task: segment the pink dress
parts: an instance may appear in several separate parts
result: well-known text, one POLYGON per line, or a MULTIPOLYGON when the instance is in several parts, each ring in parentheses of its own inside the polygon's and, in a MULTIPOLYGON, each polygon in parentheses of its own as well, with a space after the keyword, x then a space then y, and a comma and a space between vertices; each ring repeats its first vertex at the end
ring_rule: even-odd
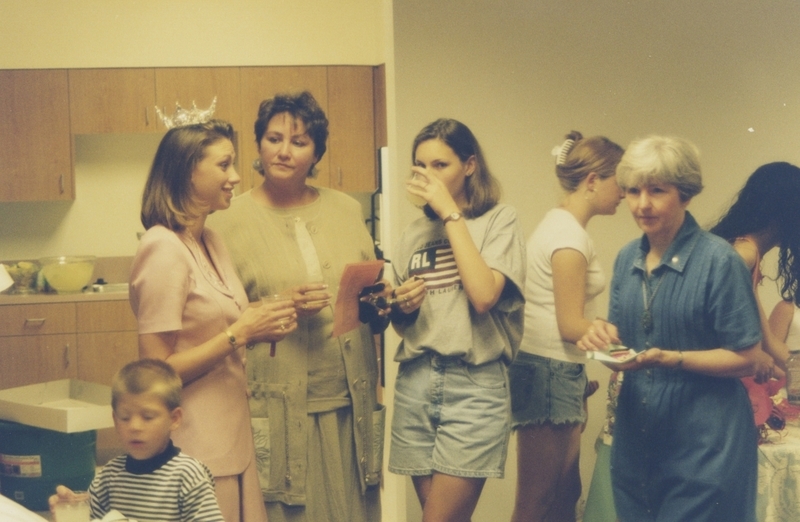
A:
MULTIPOLYGON (((180 352, 195 347, 224 331, 237 320, 249 302, 221 238, 210 229, 204 229, 203 238, 221 279, 217 278, 194 242, 162 226, 154 226, 143 235, 133 263, 130 284, 130 303, 138 321, 138 334, 178 331, 175 351, 180 352)), ((250 422, 243 349, 228 356, 208 373, 184 385, 182 396, 183 419, 181 425, 173 434, 174 443, 185 452, 206 464, 215 477, 236 476, 255 466, 255 454, 250 422)), ((255 491, 263 508, 256 477, 255 491)))

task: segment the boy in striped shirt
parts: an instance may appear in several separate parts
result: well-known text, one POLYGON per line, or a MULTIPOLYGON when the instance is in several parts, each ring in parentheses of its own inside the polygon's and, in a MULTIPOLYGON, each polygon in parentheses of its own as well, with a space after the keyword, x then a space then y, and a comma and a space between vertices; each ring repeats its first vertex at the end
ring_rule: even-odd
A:
MULTIPOLYGON (((89 488, 92 519, 102 519, 111 509, 137 521, 192 522, 224 522, 215 497, 213 477, 207 467, 196 459, 180 452, 171 442, 171 433, 181 423, 182 413, 180 406, 181 380, 171 366, 160 360, 143 359, 128 364, 117 373, 112 384, 112 405, 115 428, 126 450, 126 454, 114 458, 97 473, 89 488)), ((68 498, 74 493, 64 486, 57 486, 57 493, 50 498, 51 509, 60 497, 68 498)))

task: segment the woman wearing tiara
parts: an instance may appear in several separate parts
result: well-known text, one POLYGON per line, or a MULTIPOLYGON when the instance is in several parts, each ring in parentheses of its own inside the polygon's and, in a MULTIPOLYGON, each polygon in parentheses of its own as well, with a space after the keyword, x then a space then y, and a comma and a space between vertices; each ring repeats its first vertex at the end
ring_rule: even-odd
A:
POLYGON ((213 472, 218 503, 227 522, 266 522, 266 515, 258 483, 253 437, 251 432, 244 364, 245 346, 256 341, 278 341, 296 329, 296 317, 293 307, 275 303, 258 307, 249 307, 247 296, 220 237, 204 225, 209 213, 229 208, 234 186, 241 180, 234 168, 233 128, 226 122, 213 120, 170 128, 159 145, 143 193, 141 220, 146 229, 134 258, 130 282, 130 302, 138 321, 140 357, 162 359, 174 368, 183 381, 183 423, 173 434, 174 443, 186 453, 204 462, 213 472))
POLYGON ((622 196, 615 177, 615 169, 624 151, 620 146, 601 136, 584 138, 580 132, 571 131, 562 146, 555 149, 556 175, 565 194, 561 204, 548 212, 528 241, 524 335, 520 349, 510 369, 512 416, 517 435, 518 478, 513 521, 574 522, 576 505, 581 493, 579 458, 581 432, 586 420, 585 397, 595 391, 598 383, 587 381, 584 363, 586 355, 574 345, 585 332, 591 328, 595 319, 595 299, 604 289, 605 279, 591 239, 585 229, 593 216, 614 214, 622 196))

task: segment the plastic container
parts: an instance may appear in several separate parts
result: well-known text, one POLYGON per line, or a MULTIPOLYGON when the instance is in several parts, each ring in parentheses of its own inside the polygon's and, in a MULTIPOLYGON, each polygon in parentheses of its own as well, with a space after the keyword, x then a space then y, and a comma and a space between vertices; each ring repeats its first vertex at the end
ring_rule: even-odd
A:
POLYGON ((55 491, 57 485, 62 484, 73 490, 87 490, 95 472, 96 431, 64 433, 0 420, 0 492, 6 497, 13 500, 32 511, 49 511, 48 499, 55 491))
POLYGON ((788 400, 791 404, 800 406, 800 351, 791 351, 790 356, 787 362, 787 392, 788 400))

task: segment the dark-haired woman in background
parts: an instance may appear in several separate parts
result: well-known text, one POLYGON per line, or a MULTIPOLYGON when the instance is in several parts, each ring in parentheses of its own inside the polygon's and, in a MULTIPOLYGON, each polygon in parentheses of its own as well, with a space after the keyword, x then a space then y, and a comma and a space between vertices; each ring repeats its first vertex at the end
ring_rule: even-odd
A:
POLYGON ((800 168, 785 162, 776 162, 763 165, 753 172, 737 196, 735 202, 711 230, 731 243, 744 260, 752 276, 762 330, 762 349, 773 358, 778 365, 785 369, 789 351, 784 341, 773 333, 759 297, 758 288, 762 280, 761 261, 768 252, 775 248, 779 248, 777 277, 783 299, 789 301, 790 309, 800 304, 800 293, 797 288, 800 283, 800 168))
POLYGON ((396 386, 389 471, 411 476, 423 511, 423 521, 469 521, 487 477, 503 477, 510 425, 506 365, 511 361, 521 340, 525 251, 514 208, 499 203, 499 185, 489 171, 477 141, 467 126, 452 119, 440 119, 426 126, 413 141, 412 156, 414 178, 407 183, 409 193, 425 201, 424 215, 407 226, 393 255, 397 279, 396 304, 390 318, 403 339, 394 358, 400 363, 396 386))
MULTIPOLYGON (((374 245, 363 221, 361 206, 356 200, 336 190, 311 186, 307 182, 326 149, 329 122, 310 92, 277 96, 261 103, 255 125, 255 139, 260 158, 256 166, 263 176, 263 183, 233 200, 230 211, 214 215, 209 224, 223 235, 251 302, 268 295, 291 293, 298 318, 298 328, 281 342, 273 358, 268 344, 258 344, 248 354, 248 377, 251 394, 250 404, 262 489, 270 522, 371 522, 380 520, 380 488, 384 408, 377 403, 377 358, 370 326, 365 325, 337 337, 332 337, 334 292, 346 264, 374 259, 374 245)), ((385 297, 389 297, 391 285, 385 281, 385 297)))

